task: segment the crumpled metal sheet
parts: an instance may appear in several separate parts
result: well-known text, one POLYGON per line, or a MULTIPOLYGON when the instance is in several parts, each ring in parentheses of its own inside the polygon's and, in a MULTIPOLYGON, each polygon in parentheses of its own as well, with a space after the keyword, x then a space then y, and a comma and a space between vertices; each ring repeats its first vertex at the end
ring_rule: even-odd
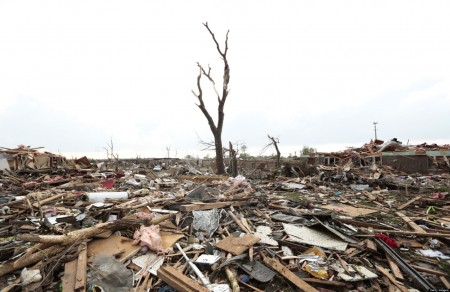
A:
POLYGON ((221 214, 221 212, 217 209, 211 209, 213 210, 201 211, 192 211, 194 219, 193 222, 193 228, 196 230, 204 231, 208 233, 208 236, 210 236, 216 231, 219 226, 219 222, 221 214))

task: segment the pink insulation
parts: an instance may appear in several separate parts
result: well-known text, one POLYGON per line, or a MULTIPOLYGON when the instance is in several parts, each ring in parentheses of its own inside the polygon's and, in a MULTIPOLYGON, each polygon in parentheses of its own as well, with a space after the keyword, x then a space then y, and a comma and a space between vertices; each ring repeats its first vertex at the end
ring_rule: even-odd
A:
POLYGON ((138 244, 141 246, 145 246, 152 250, 156 252, 162 252, 164 253, 169 251, 163 248, 162 240, 161 238, 159 225, 152 225, 149 227, 141 226, 140 229, 136 230, 133 237, 134 241, 133 244, 137 245, 138 244))

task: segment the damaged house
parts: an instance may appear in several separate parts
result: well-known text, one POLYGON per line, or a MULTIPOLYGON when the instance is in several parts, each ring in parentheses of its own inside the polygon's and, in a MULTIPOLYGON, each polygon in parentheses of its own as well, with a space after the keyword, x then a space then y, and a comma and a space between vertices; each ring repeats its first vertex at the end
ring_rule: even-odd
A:
POLYGON ((344 164, 350 161, 356 166, 361 167, 368 167, 374 164, 389 167, 395 170, 407 173, 420 173, 425 174, 432 173, 436 173, 450 170, 450 165, 449 161, 450 155, 450 145, 441 145, 424 143, 419 145, 404 145, 395 138, 387 142, 379 140, 372 141, 359 148, 351 148, 344 151, 327 153, 312 153, 300 157, 300 160, 306 161, 310 165, 329 165, 344 164))
POLYGON ((19 145, 18 148, 13 149, 1 148, 0 151, 0 170, 11 170, 15 171, 19 170, 36 169, 52 169, 57 168, 57 166, 65 164, 66 160, 63 156, 54 154, 47 152, 42 152, 38 151, 43 147, 35 148, 30 148, 29 146, 19 145))

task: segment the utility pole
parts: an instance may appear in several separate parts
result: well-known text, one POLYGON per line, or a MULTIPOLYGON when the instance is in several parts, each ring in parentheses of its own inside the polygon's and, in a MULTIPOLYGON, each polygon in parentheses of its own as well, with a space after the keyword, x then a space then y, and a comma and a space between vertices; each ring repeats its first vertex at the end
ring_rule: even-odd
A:
POLYGON ((375 135, 375 140, 377 140, 377 126, 378 122, 373 122, 375 135))

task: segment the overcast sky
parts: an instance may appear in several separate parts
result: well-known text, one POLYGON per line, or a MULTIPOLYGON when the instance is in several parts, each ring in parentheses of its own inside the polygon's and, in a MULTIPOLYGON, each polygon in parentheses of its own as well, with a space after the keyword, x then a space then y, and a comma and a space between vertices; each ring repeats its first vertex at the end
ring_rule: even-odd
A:
MULTIPOLYGON (((201 23, 207 21, 221 43, 229 28, 230 95, 225 106, 224 141, 245 143, 252 154, 258 154, 268 141, 267 134, 279 137, 282 154, 287 156, 307 145, 323 152, 361 145, 374 137, 373 122, 378 122, 378 138, 386 140, 395 137, 406 143, 450 143, 450 1, 211 1, 95 1, 0 1, 0 147, 14 148, 18 145, 44 146, 47 150, 71 156, 105 156, 104 148, 112 137, 115 149, 121 157, 151 157, 166 156, 166 146, 171 148, 170 156, 201 155, 197 136, 208 141, 213 139, 206 120, 195 104, 197 99, 190 91, 196 89, 197 61, 206 66, 210 63, 216 82, 222 81, 223 65, 210 36, 201 23)), ((216 117, 217 105, 214 95, 205 96, 205 104, 216 117)))

